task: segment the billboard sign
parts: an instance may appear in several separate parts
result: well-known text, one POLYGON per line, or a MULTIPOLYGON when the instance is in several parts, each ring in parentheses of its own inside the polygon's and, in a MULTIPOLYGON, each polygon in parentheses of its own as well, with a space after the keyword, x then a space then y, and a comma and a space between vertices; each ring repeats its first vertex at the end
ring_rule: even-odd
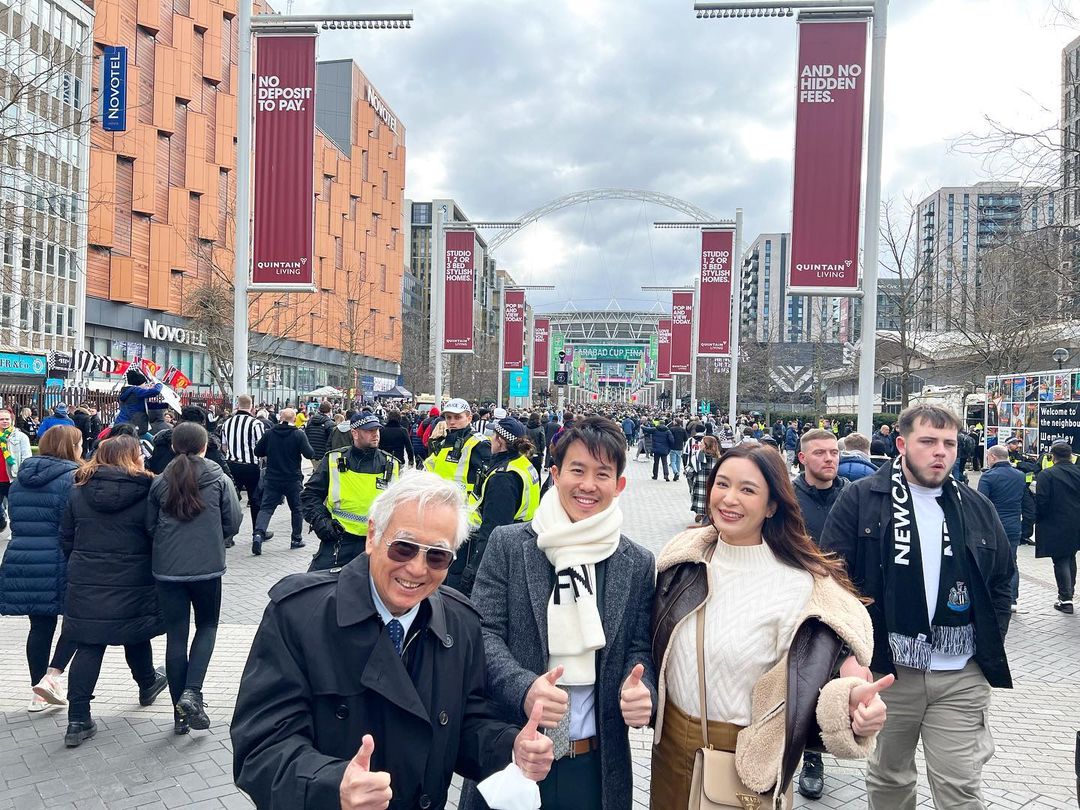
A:
POLYGON ((445 284, 444 289, 445 319, 443 351, 457 353, 473 353, 474 297, 475 271, 474 263, 475 251, 475 238, 472 230, 450 230, 445 232, 445 284))
POLYGON ((835 22, 799 22, 799 42, 794 171, 794 189, 789 292, 835 295, 854 294, 858 292, 858 246, 863 140, 865 65, 868 22, 862 20, 835 22))
POLYGON ((697 352, 699 356, 712 357, 729 356, 730 350, 732 276, 734 245, 734 232, 730 230, 703 230, 699 284, 701 305, 700 313, 709 313, 709 318, 702 317, 699 324, 697 352))
POLYGON ((657 331, 658 353, 658 379, 671 379, 671 349, 672 321, 669 317, 658 321, 657 331))
POLYGON ((504 289, 503 294, 503 370, 519 370, 523 368, 524 364, 525 301, 525 289, 504 289))
POLYGON ((670 352, 671 356, 670 365, 671 374, 691 374, 692 358, 694 294, 688 291, 672 291, 672 310, 670 352))
POLYGON ((314 162, 306 157, 315 153, 315 35, 257 34, 256 39, 254 160, 254 193, 252 267, 253 288, 287 290, 312 289, 314 282, 314 162))
POLYGON ((104 46, 102 57, 102 127, 106 132, 126 132, 127 108, 127 77, 128 49, 124 46, 104 46))
POLYGON ((547 378, 549 374, 550 350, 550 320, 545 318, 538 318, 534 320, 533 333, 533 372, 535 377, 547 378))

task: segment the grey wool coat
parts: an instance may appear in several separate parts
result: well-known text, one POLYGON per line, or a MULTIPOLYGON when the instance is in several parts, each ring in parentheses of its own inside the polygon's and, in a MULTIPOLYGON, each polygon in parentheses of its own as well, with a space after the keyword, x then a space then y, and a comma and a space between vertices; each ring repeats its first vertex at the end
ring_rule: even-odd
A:
MULTIPOLYGON (((537 543, 537 535, 529 523, 499 527, 491 534, 471 598, 481 616, 486 659, 488 697, 492 700, 501 720, 518 725, 525 725, 524 699, 535 678, 547 671, 548 655, 547 616, 548 602, 555 583, 555 570, 537 543)), ((651 655, 650 614, 655 586, 655 562, 650 552, 623 536, 612 556, 598 565, 598 578, 603 584, 599 599, 606 646, 598 653, 596 710, 604 791, 602 810, 630 810, 633 803, 632 767, 628 733, 618 702, 622 685, 637 662, 645 667, 642 681, 652 694, 654 717, 656 706, 656 671, 651 655)), ((465 781, 460 807, 464 810, 485 810, 487 806, 472 782, 465 781)))

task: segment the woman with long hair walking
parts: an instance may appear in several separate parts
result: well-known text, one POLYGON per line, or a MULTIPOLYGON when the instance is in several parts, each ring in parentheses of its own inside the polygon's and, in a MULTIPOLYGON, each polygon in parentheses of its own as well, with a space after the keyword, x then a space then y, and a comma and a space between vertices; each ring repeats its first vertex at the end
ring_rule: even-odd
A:
POLYGON ((69 710, 65 746, 76 747, 97 732, 89 709, 107 645, 124 645, 126 661, 139 688, 139 703, 149 707, 168 684, 164 672, 154 667, 151 640, 163 631, 151 568, 151 539, 145 528, 147 499, 153 475, 145 470, 138 439, 124 434, 101 441, 90 461, 76 472, 74 486, 59 527, 68 567, 63 633, 78 645, 69 673, 69 710))
POLYGON ((174 711, 174 730, 177 735, 209 728, 202 688, 215 644, 221 604, 221 583, 226 567, 225 541, 238 531, 243 517, 235 488, 218 464, 205 460, 209 434, 201 425, 183 421, 172 430, 171 443, 175 457, 150 487, 146 528, 153 538, 152 568, 167 635, 166 670, 174 711), (188 649, 190 618, 194 611, 195 631, 188 649))
POLYGON ((26 644, 26 654, 34 696, 28 707, 29 712, 38 712, 53 706, 68 705, 59 680, 76 650, 63 628, 50 661, 58 618, 64 611, 67 568, 60 536, 59 524, 73 486, 75 474, 81 465, 82 437, 78 428, 61 425, 47 432, 42 438, 37 455, 22 461, 8 497, 12 535, 0 567, 0 615, 27 615, 31 624, 26 644))

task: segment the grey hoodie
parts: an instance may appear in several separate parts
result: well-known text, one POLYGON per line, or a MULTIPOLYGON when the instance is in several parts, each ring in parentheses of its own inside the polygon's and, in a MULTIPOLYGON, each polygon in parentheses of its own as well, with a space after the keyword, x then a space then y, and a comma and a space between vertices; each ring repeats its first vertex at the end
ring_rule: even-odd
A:
POLYGON ((169 486, 169 469, 153 480, 148 497, 146 523, 148 533, 153 537, 152 569, 155 579, 170 581, 195 581, 221 577, 225 572, 225 539, 237 534, 242 520, 242 513, 233 483, 226 477, 217 463, 194 456, 200 467, 199 477, 200 493, 205 509, 191 520, 185 522, 165 512, 162 507, 169 486))

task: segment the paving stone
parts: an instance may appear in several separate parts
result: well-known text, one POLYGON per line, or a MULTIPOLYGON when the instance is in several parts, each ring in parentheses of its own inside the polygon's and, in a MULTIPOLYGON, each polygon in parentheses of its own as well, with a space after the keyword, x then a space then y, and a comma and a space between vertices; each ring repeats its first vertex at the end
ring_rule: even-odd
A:
MULTIPOLYGON (((213 723, 210 730, 179 737, 172 734, 172 714, 167 698, 141 708, 121 648, 108 648, 92 709, 99 728, 97 737, 72 750, 62 745, 67 713, 62 710, 30 715, 24 710, 29 699, 24 648, 28 623, 24 617, 0 617, 0 810, 76 809, 173 808, 249 810, 253 803, 233 785, 228 725, 248 650, 265 607, 269 588, 285 575, 305 570, 315 548, 293 551, 288 548, 288 511, 282 506, 270 523, 278 538, 265 544, 262 557, 253 557, 244 539, 251 530, 248 516, 236 547, 229 551, 217 645, 205 683, 213 723)), ((994 692, 990 721, 998 752, 984 770, 986 804, 994 810, 1073 810, 1077 807, 1072 759, 1080 700, 1080 616, 1064 616, 1051 609, 1056 594, 1050 560, 1035 560, 1032 546, 1019 549, 1021 612, 1014 615, 1006 644, 1016 688, 994 692)), ((684 482, 651 481, 649 464, 629 462, 629 484, 623 499, 625 533, 655 554, 690 521, 689 494, 684 482)), ((826 792, 821 801, 809 802, 796 794, 796 808, 864 808, 864 765, 826 757, 826 792)), ((635 810, 648 809, 651 731, 631 731, 635 810)), ((918 808, 933 808, 920 748, 918 808)), ((154 639, 155 662, 164 662, 164 637, 154 639)), ((457 807, 460 779, 450 789, 449 808, 457 807)), ((0 535, 0 555, 6 543, 6 533, 0 535)))

